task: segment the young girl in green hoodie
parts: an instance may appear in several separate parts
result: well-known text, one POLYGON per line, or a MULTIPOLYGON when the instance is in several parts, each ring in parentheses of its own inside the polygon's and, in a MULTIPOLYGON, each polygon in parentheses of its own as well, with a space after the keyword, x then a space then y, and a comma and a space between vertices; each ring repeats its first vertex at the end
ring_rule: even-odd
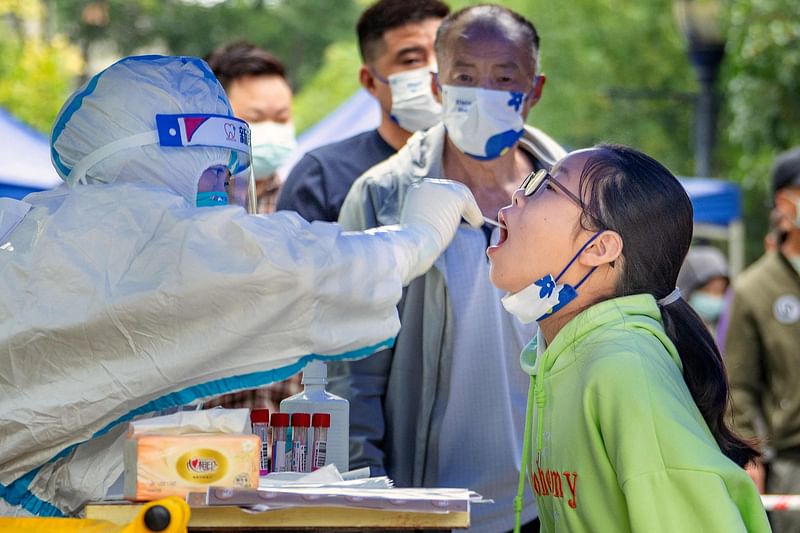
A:
POLYGON ((722 359, 705 326, 676 289, 677 276, 692 239, 692 205, 681 184, 665 167, 646 155, 624 146, 603 145, 569 154, 552 169, 529 176, 513 196, 512 204, 500 211, 499 220, 505 226, 498 244, 489 248, 492 283, 509 293, 503 300, 505 307, 523 321, 539 321, 539 333, 521 354, 521 366, 531 377, 518 510, 526 474, 536 497, 543 531, 648 532, 754 532, 771 531, 756 488, 742 467, 759 453, 730 430, 725 419, 729 391, 722 359))

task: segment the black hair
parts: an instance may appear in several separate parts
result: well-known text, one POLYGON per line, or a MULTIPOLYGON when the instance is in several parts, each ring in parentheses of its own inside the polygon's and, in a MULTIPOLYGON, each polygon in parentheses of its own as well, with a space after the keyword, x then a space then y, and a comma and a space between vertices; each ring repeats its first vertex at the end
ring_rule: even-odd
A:
POLYGON ((498 25, 510 23, 516 28, 527 41, 531 51, 531 56, 534 62, 534 67, 538 69, 539 62, 540 37, 533 23, 525 17, 506 7, 494 4, 480 4, 460 9, 445 18, 437 31, 434 47, 438 58, 442 57, 445 51, 446 41, 454 25, 460 20, 469 15, 479 16, 481 20, 498 25))
POLYGON ((372 62, 378 54, 383 37, 387 31, 412 23, 418 23, 431 18, 443 19, 449 14, 450 10, 449 6, 440 0, 379 0, 364 11, 357 22, 356 28, 360 53, 364 63, 372 62))
POLYGON ((234 80, 249 76, 278 76, 288 81, 285 66, 275 56, 251 43, 243 41, 231 43, 216 49, 205 59, 226 91, 234 80))
MULTIPOLYGON (((675 289, 679 271, 690 246, 693 229, 693 210, 689 197, 680 183, 670 171, 653 158, 626 146, 604 144, 596 147, 597 153, 589 157, 580 176, 580 196, 585 202, 582 218, 583 227, 597 232, 602 229, 616 231, 622 237, 623 249, 616 268, 621 268, 620 278, 613 297, 648 293, 659 299, 666 297, 675 289)), ((683 298, 660 308, 665 331, 676 347, 683 365, 683 376, 694 401, 723 453, 742 467, 760 455, 752 442, 745 441, 730 428, 725 418, 730 399, 728 382, 721 354, 704 323, 683 298)))

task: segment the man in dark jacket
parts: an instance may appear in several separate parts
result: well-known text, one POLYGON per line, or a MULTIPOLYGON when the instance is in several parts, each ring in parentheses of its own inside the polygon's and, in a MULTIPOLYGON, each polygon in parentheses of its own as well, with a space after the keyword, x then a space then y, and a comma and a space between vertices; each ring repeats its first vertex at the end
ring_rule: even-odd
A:
MULTIPOLYGON (((736 428, 745 436, 756 436, 763 439, 765 455, 761 463, 747 467, 761 492, 784 494, 800 493, 800 387, 800 351, 797 346, 800 339, 800 146, 779 156, 773 169, 772 186, 779 239, 777 249, 767 253, 736 279, 726 346, 726 358, 733 400, 732 414, 736 428)), ((776 532, 800 531, 800 515, 792 512, 772 512, 771 521, 776 532)))
POLYGON ((439 121, 440 107, 431 94, 431 73, 436 70, 433 46, 436 32, 442 20, 449 12, 448 6, 439 0, 378 0, 363 13, 357 24, 358 43, 363 63, 359 75, 361 84, 381 105, 381 122, 378 128, 316 149, 304 155, 288 176, 278 199, 277 209, 296 211, 307 220, 337 221, 341 206, 353 182, 368 169, 395 154, 415 131, 428 128, 439 121))

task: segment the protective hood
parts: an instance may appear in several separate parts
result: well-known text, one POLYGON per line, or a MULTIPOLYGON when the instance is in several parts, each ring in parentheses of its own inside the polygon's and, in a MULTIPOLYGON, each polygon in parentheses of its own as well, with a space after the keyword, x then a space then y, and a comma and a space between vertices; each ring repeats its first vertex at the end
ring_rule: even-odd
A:
MULTIPOLYGON (((58 173, 67 184, 74 186, 78 178, 72 170, 88 156, 124 139, 157 131, 156 116, 204 113, 232 117, 233 113, 225 92, 206 63, 198 58, 158 56, 132 56, 121 60, 93 77, 65 103, 56 119, 51 135, 51 159, 58 173), (132 86, 138 87, 134 92, 128 89, 132 86)), ((129 147, 112 153, 85 169, 86 184, 129 182, 166 188, 178 194, 194 205, 197 191, 197 183, 203 170, 214 165, 237 166, 235 151, 225 148, 202 146, 183 146, 163 147, 156 144, 129 147)))

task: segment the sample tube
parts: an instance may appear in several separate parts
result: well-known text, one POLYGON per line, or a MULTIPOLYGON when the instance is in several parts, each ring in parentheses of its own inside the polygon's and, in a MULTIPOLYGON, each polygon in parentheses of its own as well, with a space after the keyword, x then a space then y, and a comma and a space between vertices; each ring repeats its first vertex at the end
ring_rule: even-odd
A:
POLYGON ((271 472, 285 472, 290 470, 292 453, 291 442, 287 437, 289 425, 289 415, 285 413, 273 413, 271 417, 272 443, 272 459, 271 472))
POLYGON ((252 409, 250 415, 252 433, 261 439, 261 447, 259 469, 259 476, 265 476, 270 472, 269 455, 269 409, 252 409))
POLYGON ((312 417, 312 426, 313 430, 312 445, 311 472, 320 468, 326 465, 326 456, 328 433, 328 429, 330 426, 330 414, 326 413, 315 413, 312 417))
POLYGON ((292 437, 292 471, 301 473, 308 472, 308 464, 307 460, 310 420, 310 415, 307 413, 295 413, 291 415, 292 437))

